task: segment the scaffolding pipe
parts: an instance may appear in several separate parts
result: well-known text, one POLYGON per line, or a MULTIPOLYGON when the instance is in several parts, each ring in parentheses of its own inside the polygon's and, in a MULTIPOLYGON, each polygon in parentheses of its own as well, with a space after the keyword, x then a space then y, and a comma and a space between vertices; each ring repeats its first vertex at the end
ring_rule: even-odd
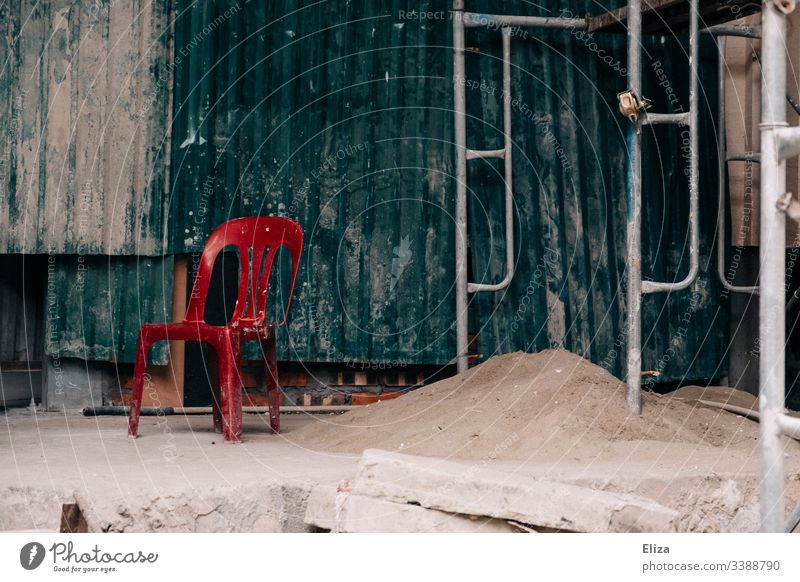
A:
POLYGON ((800 439, 800 418, 787 415, 783 410, 778 417, 778 423, 781 433, 784 435, 794 439, 800 439))
POLYGON ((730 36, 735 37, 756 38, 760 38, 761 34, 761 27, 757 24, 738 24, 734 25, 724 24, 718 24, 703 29, 699 32, 721 37, 730 36))
POLYGON ((671 113, 667 114, 663 113, 647 113, 643 115, 642 124, 643 125, 674 124, 679 125, 684 125, 690 122, 690 114, 685 112, 683 113, 671 113))
MULTIPOLYGON (((758 286, 739 286, 729 283, 725 272, 726 268, 726 208, 726 174, 727 162, 738 158, 738 154, 728 155, 726 149, 726 106, 725 102, 726 86, 726 73, 725 54, 726 40, 723 35, 718 40, 718 115, 717 130, 718 152, 718 202, 717 257, 717 270, 719 279, 724 288, 731 292, 746 293, 758 293, 758 286)), ((744 161, 752 162, 755 156, 752 152, 748 152, 744 155, 744 161)))
POLYGON ((761 465, 760 502, 761 530, 765 532, 782 532, 785 526, 783 500, 783 441, 780 423, 784 408, 785 390, 785 270, 785 216, 777 206, 778 199, 785 191, 785 164, 778 156, 778 131, 787 126, 785 105, 786 83, 786 17, 771 0, 765 0, 762 9, 762 25, 761 150, 760 265, 759 338, 760 355, 759 378, 760 440, 761 465))
POLYGON ((503 106, 504 128, 504 145, 502 158, 504 162, 505 202, 505 236, 506 258, 506 274, 502 281, 496 284, 488 284, 468 283, 468 292, 472 293, 484 291, 494 292, 499 291, 507 287, 513 278, 514 272, 513 201, 512 145, 511 128, 511 29, 504 27, 502 31, 503 73, 503 106))
POLYGON ((682 281, 670 282, 642 281, 641 286, 642 293, 670 292, 686 289, 696 280, 699 268, 699 147, 698 116, 699 112, 698 101, 698 74, 699 52, 698 34, 699 28, 699 0, 691 0, 689 5, 690 13, 689 40, 689 59, 690 77, 688 123, 689 141, 689 194, 690 198, 689 219, 689 256, 690 262, 689 271, 682 281))
POLYGON ((739 153, 727 153, 725 160, 729 162, 732 161, 748 161, 758 163, 760 163, 760 152, 741 152, 739 153))
POLYGON ((777 142, 779 159, 782 160, 797 156, 800 152, 800 128, 796 127, 784 127, 776 129, 775 133, 777 142))
POLYGON ((505 156, 505 148, 501 149, 493 150, 477 150, 467 149, 467 160, 479 159, 504 158, 505 156))
MULTIPOLYGON (((627 250, 627 320, 628 334, 627 357, 627 401, 632 413, 641 414, 641 309, 642 295, 641 262, 641 140, 639 121, 635 120, 628 126, 627 137, 628 156, 627 173, 627 224, 626 228, 627 250)), ((636 96, 641 96, 641 0, 628 0, 628 30, 627 34, 628 54, 628 88, 636 96)))
MULTIPOLYGON (((497 29, 511 27, 550 28, 567 28, 584 29, 588 26, 585 18, 538 17, 509 15, 486 14, 466 12, 464 15, 464 25, 467 27, 487 27, 497 29)), ((463 0, 461 3, 463 11, 463 0)))
MULTIPOLYGON (((677 114, 643 114, 639 120, 635 119, 628 129, 628 155, 627 188, 628 195, 627 222, 628 283, 627 296, 627 320, 628 334, 626 382, 628 403, 632 413, 641 414, 641 312, 642 294, 677 291, 687 288, 696 280, 699 269, 699 207, 698 188, 699 184, 698 111, 698 68, 699 0, 690 0, 689 51, 690 86, 688 112, 677 114), (689 194, 690 198, 689 221, 689 271, 684 279, 674 282, 641 281, 641 141, 640 128, 643 123, 672 123, 688 129, 689 194)), ((641 96, 641 14, 642 0, 628 0, 628 53, 629 89, 637 98, 641 96)))
POLYGON ((467 177, 466 138, 466 119, 464 21, 464 0, 453 0, 453 32, 454 120, 456 160, 455 240, 456 264, 455 275, 457 352, 456 356, 457 370, 460 374, 468 369, 468 318, 467 267, 467 194, 466 181, 467 177))
POLYGON ((511 37, 515 28, 524 27, 574 29, 586 29, 587 21, 581 18, 533 17, 471 13, 464 11, 464 0, 453 0, 454 117, 456 160, 455 246, 456 258, 456 362, 458 373, 468 370, 468 294, 472 292, 501 290, 509 285, 514 275, 513 200, 511 115, 511 37), (505 211, 506 273, 503 280, 496 284, 469 283, 467 276, 468 232, 467 223, 467 160, 487 158, 504 158, 505 190, 505 211), (466 146, 465 27, 484 27, 503 30, 503 74, 504 148, 496 150, 470 150, 466 146))

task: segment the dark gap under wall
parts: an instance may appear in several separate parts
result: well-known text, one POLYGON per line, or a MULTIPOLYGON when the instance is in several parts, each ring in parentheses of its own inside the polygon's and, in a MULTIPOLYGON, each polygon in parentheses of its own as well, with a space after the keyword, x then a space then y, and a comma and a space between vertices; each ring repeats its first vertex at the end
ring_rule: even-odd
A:
POLYGON ((46 255, 0 255, 0 387, 0 407, 27 406, 33 398, 37 403, 41 402, 42 388, 41 367, 45 338, 46 255))

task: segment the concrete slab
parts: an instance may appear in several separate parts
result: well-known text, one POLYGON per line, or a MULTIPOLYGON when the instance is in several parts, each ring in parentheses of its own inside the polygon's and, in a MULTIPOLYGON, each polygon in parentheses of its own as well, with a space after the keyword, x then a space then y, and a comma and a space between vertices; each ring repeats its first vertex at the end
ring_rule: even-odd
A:
POLYGON ((343 505, 349 494, 348 492, 342 491, 340 487, 324 486, 318 486, 313 488, 308 498, 304 520, 308 525, 335 532, 339 531, 339 524, 343 521, 342 514, 343 505))
POLYGON ((313 489, 308 500, 305 520, 307 524, 338 533, 517 533, 524 530, 519 526, 508 521, 483 517, 454 514, 410 504, 396 503, 386 500, 352 494, 335 487, 319 486, 313 489))
MULTIPOLYGON (((647 441, 639 441, 633 451, 627 442, 610 443, 600 455, 564 455, 559 458, 524 461, 492 461, 490 466, 519 476, 568 483, 605 491, 637 495, 651 499, 679 512, 678 532, 759 532, 759 470, 758 441, 754 440, 750 450, 647 441)), ((785 461, 785 511, 788 516, 800 500, 800 459, 792 442, 787 438, 785 461)))
POLYGON ((384 499, 399 503, 417 503, 424 507, 454 513, 513 520, 536 527, 568 531, 589 532, 675 532, 679 514, 649 499, 633 495, 606 492, 569 484, 526 477, 475 464, 399 454, 376 450, 367 450, 363 454, 353 486, 353 494, 384 499))
POLYGON ((125 417, 89 417, 51 413, 26 414, 22 411, 0 415, 0 457, 6 460, 0 467, 0 531, 42 529, 57 530, 62 504, 78 501, 93 531, 308 531, 304 521, 306 500, 313 486, 336 483, 355 474, 356 457, 318 453, 293 445, 286 438, 307 419, 300 415, 286 415, 283 420, 284 434, 276 436, 269 434, 265 417, 245 414, 243 444, 225 445, 220 435, 211 431, 211 416, 143 417, 140 439, 127 438, 125 417))

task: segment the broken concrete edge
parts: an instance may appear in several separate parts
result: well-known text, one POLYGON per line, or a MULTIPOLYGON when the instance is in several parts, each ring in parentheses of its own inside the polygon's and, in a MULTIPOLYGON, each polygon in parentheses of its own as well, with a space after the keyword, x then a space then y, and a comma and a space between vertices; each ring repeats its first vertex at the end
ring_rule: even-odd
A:
POLYGON ((4 501, 3 507, 4 511, 0 523, 0 532, 15 532, 34 531, 54 533, 82 533, 100 530, 89 528, 87 518, 91 518, 91 510, 82 509, 81 505, 85 508, 92 507, 81 499, 81 495, 77 491, 57 490, 49 490, 27 487, 23 488, 11 486, 0 491, 0 496, 4 501))
POLYGON ((315 483, 270 481, 257 484, 216 486, 205 489, 168 489, 154 495, 144 496, 132 496, 121 501, 117 498, 88 500, 85 496, 76 497, 91 531, 106 532, 226 532, 233 533, 248 532, 257 533, 308 532, 309 528, 304 522, 307 500, 315 483))
POLYGON ((153 495, 140 495, 129 493, 115 496, 93 497, 84 491, 37 488, 33 487, 18 488, 12 487, 0 488, 0 496, 4 501, 0 517, 0 531, 19 531, 34 530, 101 533, 144 532, 244 532, 263 533, 312 531, 304 522, 307 501, 314 484, 270 482, 255 485, 214 487, 207 489, 165 490, 153 495))
POLYGON ((673 532, 677 530, 679 513, 650 499, 634 495, 601 491, 571 484, 536 479, 466 461, 454 461, 368 449, 361 456, 353 486, 353 493, 403 504, 411 503, 450 513, 488 517, 518 522, 539 529, 585 532, 673 532))
POLYGON ((309 525, 335 533, 505 533, 536 532, 533 528, 511 521, 471 515, 456 514, 405 503, 397 503, 382 499, 353 494, 333 486, 318 486, 311 491, 306 508, 305 522, 309 525))
POLYGON ((348 493, 341 491, 339 487, 326 485, 318 485, 312 489, 308 498, 304 518, 304 522, 309 525, 334 532, 340 532, 339 524, 342 520, 341 511, 344 500, 348 493))
POLYGON ((3 501, 0 507, 0 532, 44 531, 55 533, 59 531, 62 508, 65 503, 75 503, 71 492, 67 490, 55 489, 47 490, 36 487, 12 485, 0 488, 0 497, 3 501))

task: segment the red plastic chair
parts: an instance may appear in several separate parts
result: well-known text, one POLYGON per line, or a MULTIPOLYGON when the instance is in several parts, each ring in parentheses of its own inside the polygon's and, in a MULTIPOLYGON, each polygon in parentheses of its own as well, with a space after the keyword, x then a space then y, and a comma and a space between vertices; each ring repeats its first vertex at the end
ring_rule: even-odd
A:
POLYGON ((267 392, 271 431, 276 434, 280 431, 280 409, 281 395, 278 384, 275 338, 275 323, 266 323, 265 317, 268 288, 272 266, 280 248, 285 245, 290 251, 292 276, 284 319, 279 325, 285 325, 291 303, 291 296, 298 270, 303 239, 302 229, 297 223, 287 218, 271 217, 251 217, 232 220, 217 227, 210 236, 202 254, 197 274, 183 323, 147 324, 141 327, 137 346, 133 393, 130 405, 128 436, 137 437, 148 352, 154 343, 163 340, 205 341, 216 351, 219 373, 219 388, 213 399, 214 429, 223 431, 225 442, 239 442, 242 431, 242 384, 239 371, 242 342, 256 340, 261 342, 265 360, 267 392), (239 252, 240 276, 236 305, 230 321, 224 326, 211 325, 204 322, 205 305, 214 263, 219 253, 227 246, 236 246, 239 252))

